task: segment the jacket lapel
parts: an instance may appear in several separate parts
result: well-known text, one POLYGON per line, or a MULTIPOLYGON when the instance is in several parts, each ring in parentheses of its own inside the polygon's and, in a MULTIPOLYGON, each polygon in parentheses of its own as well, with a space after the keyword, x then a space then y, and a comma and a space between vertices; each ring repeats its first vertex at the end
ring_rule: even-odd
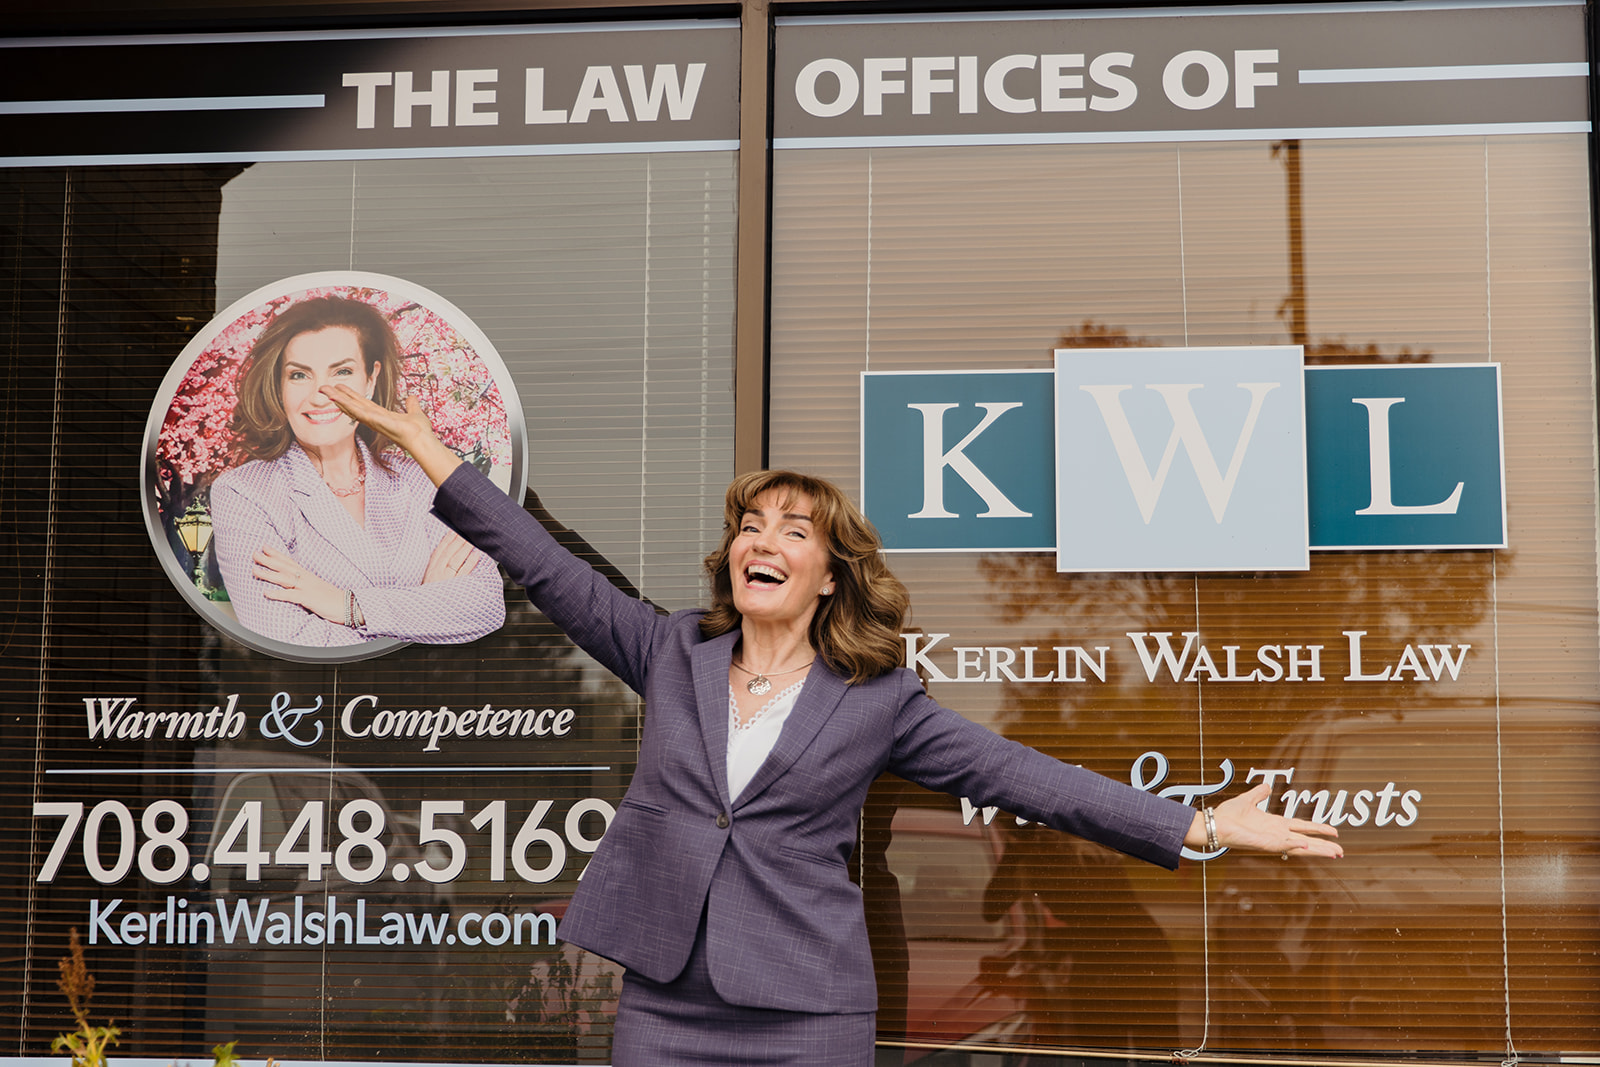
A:
POLYGON ((741 634, 735 630, 718 637, 695 645, 691 652, 691 657, 697 705, 709 767, 720 801, 727 807, 729 799, 727 768, 729 705, 728 688, 732 651, 741 634))
MULTIPOLYGON (((742 807, 761 793, 790 767, 808 747, 838 706, 848 689, 848 684, 830 671, 819 654, 807 676, 797 703, 783 726, 775 745, 752 779, 741 793, 736 807, 742 807)), ((725 796, 726 784, 725 759, 721 775, 725 796)), ((723 746, 725 752, 726 711, 724 711, 723 746)))
MULTIPOLYGON (((285 453, 283 459, 288 463, 290 487, 294 500, 311 529, 318 532, 327 546, 338 552, 365 577, 377 583, 384 577, 382 558, 368 530, 355 521, 323 481, 302 449, 296 446, 285 453)), ((364 446, 360 445, 369 483, 391 477, 374 463, 364 446)), ((373 524, 372 499, 392 501, 396 494, 385 484, 375 492, 368 491, 368 524, 373 524)))

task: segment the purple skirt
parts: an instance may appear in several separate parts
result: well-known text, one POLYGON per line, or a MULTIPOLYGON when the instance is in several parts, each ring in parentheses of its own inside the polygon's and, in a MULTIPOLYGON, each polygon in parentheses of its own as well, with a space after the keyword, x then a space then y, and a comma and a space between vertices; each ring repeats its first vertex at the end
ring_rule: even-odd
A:
POLYGON ((612 1067, 688 1067, 692 1065, 755 1067, 869 1067, 873 1063, 876 1013, 819 1014, 739 1006, 727 1003, 714 989, 707 963, 705 920, 702 916, 693 951, 684 971, 671 982, 657 983, 631 972, 625 973, 617 1010, 613 1044, 612 1067))

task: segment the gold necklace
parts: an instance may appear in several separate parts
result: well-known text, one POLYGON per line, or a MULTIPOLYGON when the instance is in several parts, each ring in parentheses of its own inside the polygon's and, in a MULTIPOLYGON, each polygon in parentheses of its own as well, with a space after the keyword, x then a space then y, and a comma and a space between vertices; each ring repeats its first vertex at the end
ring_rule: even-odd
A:
MULTIPOLYGON (((760 673, 752 671, 736 662, 730 664, 736 669, 752 675, 746 686, 748 692, 752 695, 760 696, 770 691, 774 687, 767 673, 760 673)), ((809 661, 801 666, 787 670, 768 672, 774 676, 781 676, 803 670, 812 665, 809 661)))

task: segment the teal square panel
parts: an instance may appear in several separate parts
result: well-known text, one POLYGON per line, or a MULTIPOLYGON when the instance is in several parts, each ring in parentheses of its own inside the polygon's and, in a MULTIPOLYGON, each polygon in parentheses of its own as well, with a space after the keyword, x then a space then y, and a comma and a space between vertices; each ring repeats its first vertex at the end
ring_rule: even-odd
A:
POLYGON ((862 375, 861 428, 863 507, 890 551, 1050 551, 1054 548, 1055 529, 1053 372, 1046 370, 924 373, 867 372, 862 375))
POLYGON ((1424 549, 1497 548, 1506 546, 1506 530, 1499 364, 1483 363, 1321 367, 1306 370, 1311 543, 1317 549, 1424 549))

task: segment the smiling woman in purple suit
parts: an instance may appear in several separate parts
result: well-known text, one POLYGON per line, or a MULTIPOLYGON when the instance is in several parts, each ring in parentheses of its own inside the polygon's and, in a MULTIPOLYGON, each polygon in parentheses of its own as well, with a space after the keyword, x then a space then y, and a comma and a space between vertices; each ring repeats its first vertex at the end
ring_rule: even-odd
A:
POLYGON ((1099 842, 1150 862, 1175 869, 1183 844, 1338 857, 1332 829, 1256 809, 1264 785, 1201 812, 1062 762, 999 736, 929 699, 916 675, 900 667, 907 592, 882 561, 876 532, 843 493, 827 481, 783 470, 737 477, 725 495, 725 535, 706 561, 713 607, 662 615, 569 554, 530 515, 440 443, 412 401, 403 414, 366 399, 355 382, 328 393, 339 408, 407 448, 438 488, 434 508, 447 523, 506 567, 538 606, 578 644, 646 699, 644 730, 633 780, 560 925, 561 937, 626 966, 615 1031, 612 1062, 620 1067, 692 1064, 777 1064, 810 1067, 864 1067, 873 1057, 876 991, 860 891, 847 872, 867 787, 884 771, 1099 842))
POLYGON ((437 643, 465 642, 495 631, 505 620, 503 589, 497 567, 427 512, 435 489, 422 470, 387 437, 358 425, 327 398, 326 388, 345 383, 382 407, 394 408, 402 355, 399 343, 383 312, 359 300, 321 296, 289 305, 262 331, 241 372, 231 430, 236 450, 250 459, 218 477, 210 492, 218 566, 240 623, 266 638, 294 645, 323 647, 353 644, 382 637, 437 643))

